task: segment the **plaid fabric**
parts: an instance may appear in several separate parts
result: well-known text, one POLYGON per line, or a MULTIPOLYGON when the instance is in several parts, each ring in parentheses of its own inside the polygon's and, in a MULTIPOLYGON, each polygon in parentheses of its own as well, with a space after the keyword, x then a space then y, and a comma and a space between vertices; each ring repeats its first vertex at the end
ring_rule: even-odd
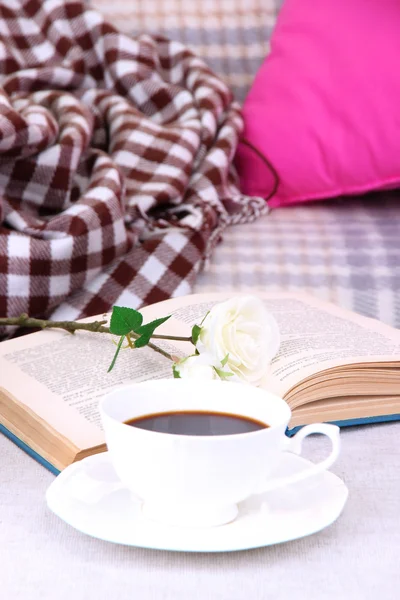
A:
POLYGON ((228 224, 254 219, 266 210, 263 200, 242 197, 236 186, 236 176, 231 164, 242 125, 239 108, 227 87, 194 55, 178 42, 143 34, 133 39, 118 32, 97 12, 74 0, 0 0, 0 315, 17 315, 24 311, 32 315, 74 319, 108 310, 114 303, 136 307, 190 291, 200 265, 228 224))

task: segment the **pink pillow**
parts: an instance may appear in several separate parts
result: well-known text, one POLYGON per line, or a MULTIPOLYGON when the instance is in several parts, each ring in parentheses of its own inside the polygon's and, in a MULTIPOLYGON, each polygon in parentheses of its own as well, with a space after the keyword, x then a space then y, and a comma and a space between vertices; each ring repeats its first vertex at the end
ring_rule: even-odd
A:
POLYGON ((400 0, 285 0, 271 42, 271 53, 262 65, 244 105, 245 132, 236 158, 243 190, 246 194, 271 197, 269 204, 273 206, 359 193, 398 186, 400 181, 400 72, 398 66, 400 54, 400 0))

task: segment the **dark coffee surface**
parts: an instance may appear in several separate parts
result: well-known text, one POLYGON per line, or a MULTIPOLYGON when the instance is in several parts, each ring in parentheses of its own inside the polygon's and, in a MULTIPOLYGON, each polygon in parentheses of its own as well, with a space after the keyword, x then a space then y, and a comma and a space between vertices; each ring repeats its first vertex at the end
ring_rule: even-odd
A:
POLYGON ((237 415, 222 413, 216 413, 201 411, 180 411, 178 412, 171 412, 151 414, 132 419, 125 422, 128 425, 150 431, 180 435, 204 436, 227 435, 240 434, 252 432, 267 428, 266 424, 253 419, 237 415))

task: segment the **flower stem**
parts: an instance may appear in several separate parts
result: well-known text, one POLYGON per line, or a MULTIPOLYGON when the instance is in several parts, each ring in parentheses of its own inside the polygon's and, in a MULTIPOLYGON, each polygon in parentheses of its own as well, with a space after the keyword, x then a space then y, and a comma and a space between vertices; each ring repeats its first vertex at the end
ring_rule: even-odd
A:
POLYGON ((12 326, 36 328, 44 329, 49 328, 61 328, 73 334, 76 330, 85 330, 93 332, 110 333, 109 328, 104 326, 107 320, 95 321, 88 323, 81 323, 73 321, 54 321, 34 318, 30 317, 26 314, 22 314, 18 317, 0 318, 0 326, 12 326))
POLYGON ((175 341, 192 342, 192 338, 189 336, 190 337, 177 336, 161 335, 157 334, 153 334, 152 337, 154 339, 163 339, 175 341))
POLYGON ((174 358, 167 352, 158 346, 150 342, 146 345, 151 348, 155 351, 169 359, 173 362, 175 362, 174 358))
MULTIPOLYGON (((44 329, 51 328, 55 328, 62 329, 72 334, 79 330, 85 330, 91 332, 106 333, 110 333, 109 327, 105 326, 107 320, 89 322, 87 323, 81 323, 73 321, 55 321, 33 318, 24 313, 18 317, 0 318, 0 326, 12 326, 34 328, 44 329)), ((152 338, 157 339, 161 339, 177 341, 191 341, 191 337, 185 337, 161 335, 153 334, 152 338)), ((147 345, 155 351, 173 361, 175 360, 169 353, 153 343, 149 342, 147 345)), ((134 338, 139 337, 133 333, 129 334, 134 338)))

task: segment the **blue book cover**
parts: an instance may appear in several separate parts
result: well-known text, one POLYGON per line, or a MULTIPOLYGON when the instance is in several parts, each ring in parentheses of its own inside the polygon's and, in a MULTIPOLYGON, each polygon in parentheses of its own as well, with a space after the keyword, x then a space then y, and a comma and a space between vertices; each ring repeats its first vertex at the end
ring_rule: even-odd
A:
POLYGON ((0 422, 0 432, 2 433, 30 456, 40 463, 41 465, 45 467, 54 474, 57 475, 61 472, 57 468, 44 458, 16 436, 4 426, 0 422))
MULTIPOLYGON (((390 415, 360 418, 329 422, 332 424, 339 426, 340 428, 345 427, 374 424, 375 423, 382 423, 396 421, 400 420, 400 414, 394 414, 390 415)), ((297 426, 286 430, 286 435, 291 437, 297 433, 302 426, 297 426)))

